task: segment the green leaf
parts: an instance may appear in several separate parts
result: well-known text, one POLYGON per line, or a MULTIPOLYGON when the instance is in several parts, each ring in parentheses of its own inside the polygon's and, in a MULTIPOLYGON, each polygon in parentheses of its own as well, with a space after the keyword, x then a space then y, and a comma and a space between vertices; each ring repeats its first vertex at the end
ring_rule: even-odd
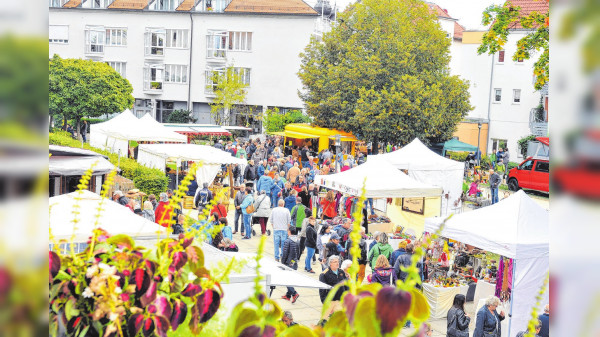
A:
POLYGON ((422 322, 426 321, 429 317, 430 313, 430 308, 425 297, 422 292, 417 289, 413 288, 410 292, 412 297, 411 300, 411 309, 408 315, 411 321, 422 322))
POLYGON ((133 239, 127 235, 123 234, 117 234, 107 239, 107 243, 118 246, 123 246, 129 249, 133 248, 135 244, 133 239))
POLYGON ((302 325, 297 324, 284 330, 284 331, 276 336, 281 337, 318 337, 318 336, 314 331, 307 327, 302 325))
POLYGON ((72 279, 72 276, 68 274, 63 270, 59 270, 59 271, 55 278, 56 279, 63 281, 68 281, 72 279))
POLYGON ((80 312, 76 307, 76 301, 74 298, 70 298, 66 303, 65 308, 65 312, 67 319, 68 320, 80 314, 80 312))
POLYGON ((375 315, 375 297, 366 297, 361 299, 357 305, 355 313, 355 319, 354 324, 359 337, 368 337, 375 336, 379 335, 378 321, 375 315))
POLYGON ((327 321, 323 329, 326 333, 327 336, 345 336, 347 331, 349 328, 346 316, 343 311, 337 311, 331 315, 327 321))
POLYGON ((228 324, 227 336, 238 336, 243 329, 247 326, 251 325, 255 322, 259 320, 259 318, 255 310, 245 307, 245 302, 242 302, 235 306, 231 313, 230 317, 230 321, 233 324, 228 324))
POLYGON ((90 326, 89 324, 88 326, 84 327, 81 331, 79 335, 79 337, 86 337, 87 335, 87 331, 89 330, 90 326))

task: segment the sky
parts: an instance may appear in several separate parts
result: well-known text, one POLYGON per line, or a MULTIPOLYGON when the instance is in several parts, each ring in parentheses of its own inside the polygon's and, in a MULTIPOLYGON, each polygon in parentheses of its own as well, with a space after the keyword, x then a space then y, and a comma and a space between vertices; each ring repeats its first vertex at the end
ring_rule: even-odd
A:
MULTIPOLYGON (((490 4, 501 4, 505 2, 504 0, 429 0, 429 2, 436 3, 443 9, 447 9, 450 16, 459 20, 458 22, 468 30, 481 30, 486 28, 481 23, 482 13, 490 4)), ((340 9, 340 10, 349 4, 354 2, 356 0, 329 0, 332 5, 335 1, 340 9)), ((311 5, 316 4, 316 0, 305 1, 311 5)))

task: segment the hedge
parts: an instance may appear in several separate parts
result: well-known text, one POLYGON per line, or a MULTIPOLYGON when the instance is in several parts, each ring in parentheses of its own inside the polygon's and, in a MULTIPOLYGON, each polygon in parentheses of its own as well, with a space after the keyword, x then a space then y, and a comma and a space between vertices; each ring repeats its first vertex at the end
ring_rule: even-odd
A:
MULTIPOLYGON (((158 194, 167 190, 169 182, 169 178, 161 170, 149 168, 140 164, 133 159, 121 157, 119 161, 118 155, 107 151, 92 147, 88 143, 84 143, 82 148, 107 156, 109 161, 116 166, 118 165, 121 170, 121 176, 133 181, 136 188, 145 193, 158 195, 158 194)), ((70 133, 59 130, 49 133, 49 144, 72 147, 77 148, 81 148, 81 142, 72 138, 70 133)))

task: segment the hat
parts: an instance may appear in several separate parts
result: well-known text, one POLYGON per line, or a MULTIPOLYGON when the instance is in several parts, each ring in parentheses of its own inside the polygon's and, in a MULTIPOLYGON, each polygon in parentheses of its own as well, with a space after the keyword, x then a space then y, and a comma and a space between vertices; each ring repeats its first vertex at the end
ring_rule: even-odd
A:
POLYGON ((406 248, 407 244, 407 241, 403 240, 399 242, 398 248, 406 248))
POLYGON ((115 195, 122 196, 124 195, 122 191, 118 190, 117 190, 112 194, 115 195))
POLYGON ((338 232, 333 232, 330 237, 330 240, 334 240, 335 239, 339 240, 340 238, 340 236, 336 233, 338 232))

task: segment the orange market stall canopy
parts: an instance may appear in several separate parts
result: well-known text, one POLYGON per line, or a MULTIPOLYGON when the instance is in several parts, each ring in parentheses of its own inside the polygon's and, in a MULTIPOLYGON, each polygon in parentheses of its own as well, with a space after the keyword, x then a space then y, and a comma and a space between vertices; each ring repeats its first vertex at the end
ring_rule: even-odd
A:
POLYGON ((333 129, 318 127, 307 124, 295 123, 286 125, 283 132, 275 132, 272 134, 283 136, 285 144, 289 144, 287 138, 303 140, 310 139, 318 139, 318 150, 319 152, 335 144, 336 136, 339 134, 343 149, 344 147, 345 141, 350 153, 354 155, 355 149, 355 143, 357 140, 355 136, 350 133, 333 129))
POLYGON ((188 141, 191 136, 231 136, 230 132, 224 128, 218 125, 208 124, 185 124, 171 123, 167 123, 163 125, 170 130, 188 137, 188 141))

